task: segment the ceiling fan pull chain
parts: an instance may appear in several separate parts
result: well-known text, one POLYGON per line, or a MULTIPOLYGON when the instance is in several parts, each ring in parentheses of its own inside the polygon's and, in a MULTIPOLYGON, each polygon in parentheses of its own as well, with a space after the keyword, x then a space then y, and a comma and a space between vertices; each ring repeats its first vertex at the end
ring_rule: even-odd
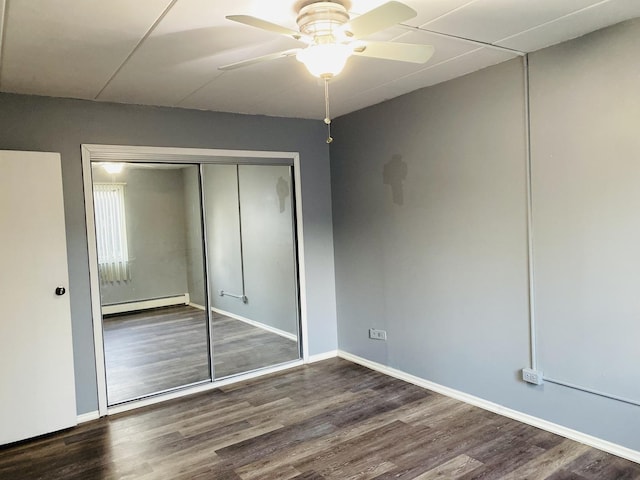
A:
POLYGON ((325 143, 329 144, 334 140, 331 136, 331 123, 329 107, 329 77, 324 77, 325 97, 325 116, 324 121, 327 126, 328 136, 325 143))

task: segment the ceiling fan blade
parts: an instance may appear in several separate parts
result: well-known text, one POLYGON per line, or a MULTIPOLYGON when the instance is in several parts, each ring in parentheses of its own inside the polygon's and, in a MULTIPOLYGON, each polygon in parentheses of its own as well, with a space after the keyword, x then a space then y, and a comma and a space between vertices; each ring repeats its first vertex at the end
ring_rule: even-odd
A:
POLYGON ((274 60, 280 58, 292 56, 297 54, 301 49, 291 49, 285 51, 269 54, 229 64, 218 67, 219 70, 227 71, 245 67, 251 65, 262 62, 267 61, 274 60))
POLYGON ((356 47, 354 51, 355 55, 406 62, 416 63, 420 64, 425 63, 430 59, 434 52, 434 47, 430 45, 409 44, 405 43, 385 42, 367 42, 361 47, 356 47))
POLYGON ((390 1, 351 20, 348 29, 356 39, 362 38, 400 23, 417 16, 417 12, 405 4, 395 1, 390 1))
POLYGON ((226 19, 243 24, 283 35, 292 37, 297 40, 302 39, 302 34, 299 32, 286 27, 275 24, 259 18, 247 15, 231 15, 226 17, 226 19))

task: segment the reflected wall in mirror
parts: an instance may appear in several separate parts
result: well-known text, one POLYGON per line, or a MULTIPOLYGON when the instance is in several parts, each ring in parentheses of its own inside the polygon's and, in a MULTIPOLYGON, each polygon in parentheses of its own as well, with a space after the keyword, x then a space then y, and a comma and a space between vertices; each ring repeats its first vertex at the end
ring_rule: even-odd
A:
POLYGON ((119 170, 112 164, 95 163, 92 167, 95 219, 100 282, 108 405, 112 405, 137 398, 187 385, 210 380, 208 320, 204 306, 194 308, 191 299, 205 299, 205 283, 199 172, 198 165, 122 163, 119 170))
POLYGON ((297 272, 295 238, 295 219, 293 211, 291 166, 273 165, 227 165, 203 164, 203 188, 204 194, 212 322, 213 354, 215 377, 220 378, 293 360, 300 359, 297 272))

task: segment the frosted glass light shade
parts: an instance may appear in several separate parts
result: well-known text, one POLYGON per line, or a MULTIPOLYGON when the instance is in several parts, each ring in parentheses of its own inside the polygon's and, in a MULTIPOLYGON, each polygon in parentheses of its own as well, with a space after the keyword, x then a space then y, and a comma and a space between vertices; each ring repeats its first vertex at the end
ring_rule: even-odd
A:
POLYGON ((336 76, 342 71, 348 59, 354 51, 349 45, 341 44, 329 43, 325 44, 312 45, 297 53, 296 58, 305 65, 309 72, 313 75, 320 78, 336 76))
POLYGON ((108 173, 113 174, 117 174, 122 172, 124 166, 123 163, 116 163, 106 162, 102 164, 103 169, 108 173))

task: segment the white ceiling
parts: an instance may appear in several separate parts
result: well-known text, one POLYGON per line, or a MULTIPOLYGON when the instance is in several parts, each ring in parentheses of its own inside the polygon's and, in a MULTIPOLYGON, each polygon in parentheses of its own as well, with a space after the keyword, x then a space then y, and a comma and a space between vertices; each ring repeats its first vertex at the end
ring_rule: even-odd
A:
MULTIPOLYGON (((324 118, 323 88, 293 56, 222 73, 217 67, 241 60, 300 46, 297 41, 226 20, 225 15, 250 14, 297 30, 292 0, 0 0, 0 91, 140 104, 171 106, 233 112, 307 118, 324 118)), ((430 44, 436 46, 435 54, 427 64, 418 65, 359 57, 351 58, 342 74, 331 83, 332 115, 337 116, 516 57, 518 53, 493 47, 530 52, 640 15, 640 0, 403 0, 419 14, 405 25, 415 28, 395 27, 379 33, 369 39, 430 44), (438 33, 471 39, 488 45, 443 36, 438 33)), ((352 14, 362 14, 387 0, 352 0, 352 14)))

